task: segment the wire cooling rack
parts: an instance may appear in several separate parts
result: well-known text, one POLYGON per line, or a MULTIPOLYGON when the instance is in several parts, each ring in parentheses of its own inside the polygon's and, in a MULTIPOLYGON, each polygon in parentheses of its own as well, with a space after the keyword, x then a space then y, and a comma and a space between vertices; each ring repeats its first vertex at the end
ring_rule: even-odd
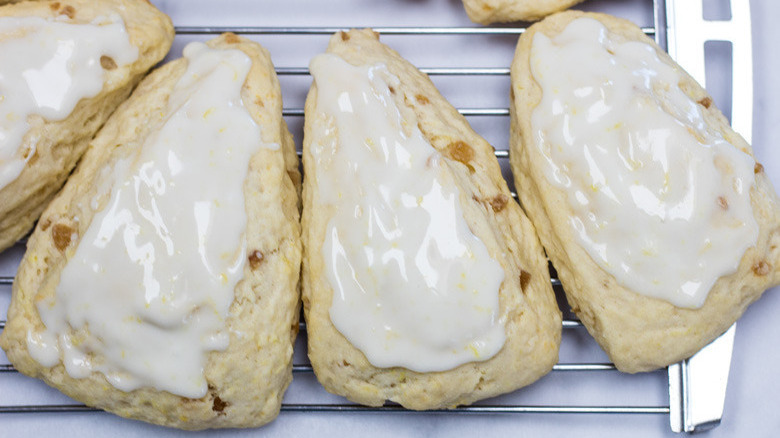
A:
MULTIPOLYGON (((422 50, 419 59, 409 59, 431 77, 440 89, 483 136, 497 148, 495 154, 511 187, 511 174, 508 164, 508 108, 509 64, 516 39, 524 31, 524 27, 499 25, 495 26, 436 27, 413 25, 373 26, 384 41, 404 54, 404 47, 430 47, 430 51, 422 50), (503 52, 489 61, 480 55, 484 47, 497 47, 503 52), (486 83, 498 90, 495 95, 484 95, 481 86, 486 83), (462 56, 452 56, 452 47, 464 49, 462 56), (503 64, 494 64, 494 58, 502 60, 503 64)), ((544 394, 535 400, 536 390, 521 389, 522 396, 510 395, 451 410, 437 411, 435 415, 448 416, 463 414, 627 414, 668 416, 672 431, 697 431, 716 426, 721 416, 697 418, 696 394, 692 393, 694 367, 686 361, 671 367, 668 371, 629 376, 618 373, 587 335, 582 325, 568 310, 559 281, 554 277, 552 283, 564 311, 562 358, 547 379, 560 379, 567 385, 572 374, 578 382, 599 382, 605 379, 620 379, 629 388, 652 388, 650 396, 594 397, 592 401, 550 401, 544 394)), ((644 14, 652 23, 642 29, 675 57, 701 82, 705 82, 704 43, 711 40, 729 41, 734 55, 731 93, 715 93, 716 100, 728 115, 732 107, 734 128, 750 141, 752 109, 749 4, 738 0, 730 2, 731 19, 715 23, 702 20, 701 0, 630 1, 632 8, 645 8, 644 14)), ((177 17, 197 17, 197 3, 178 0, 154 1, 175 20, 177 36, 172 53, 175 58, 187 41, 207 39, 223 32, 234 32, 257 40, 270 49, 276 64, 285 100, 284 115, 300 148, 302 136, 303 102, 309 82, 307 62, 310 57, 323 50, 328 37, 337 31, 374 24, 357 22, 333 26, 308 25, 302 26, 259 26, 225 23, 191 25, 177 23, 177 17), (286 51, 275 51, 273 45, 286 46, 286 51), (294 53, 289 52, 290 46, 301 49, 294 53)), ((326 393, 315 383, 305 352, 306 325, 302 322, 293 368, 294 378, 282 408, 283 414, 291 412, 412 413, 393 403, 377 408, 360 406, 326 393)), ((26 414, 92 412, 97 410, 59 397, 32 397, 33 401, 16 403, 6 400, 10 391, 41 390, 32 378, 18 383, 18 374, 3 355, 0 365, 0 422, 5 414, 26 414)), ((4 315, 10 295, 13 276, 26 244, 24 239, 0 255, 0 315, 4 315)), ((727 378, 733 332, 721 342, 729 352, 720 359, 727 378)), ((610 11, 622 8, 617 2, 601 1, 592 9, 610 11)), ((302 1, 290 1, 290 7, 299 13, 306 9, 302 1)), ((719 377, 722 387, 720 410, 725 392, 725 378, 719 377)), ((458 2, 450 2, 449 8, 458 8, 458 2)), ((409 2, 399 1, 398 7, 407 6, 409 2)), ((6 322, 0 319, 0 330, 6 322)), ((592 385, 579 383, 588 389, 592 385)))

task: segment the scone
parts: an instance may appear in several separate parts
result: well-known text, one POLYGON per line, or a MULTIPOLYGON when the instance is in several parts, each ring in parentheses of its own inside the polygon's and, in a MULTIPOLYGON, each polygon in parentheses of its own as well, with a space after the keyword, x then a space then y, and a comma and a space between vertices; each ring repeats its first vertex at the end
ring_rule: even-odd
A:
POLYGON ((533 227, 510 195, 491 146, 471 129, 466 120, 439 93, 429 79, 379 40, 377 34, 368 29, 340 32, 332 37, 326 54, 315 57, 309 66, 315 81, 307 97, 303 160, 305 169, 303 227, 304 254, 302 292, 308 331, 309 357, 317 377, 327 390, 364 405, 377 406, 389 400, 414 410, 449 408, 510 391, 531 383, 550 371, 557 359, 561 328, 561 315, 552 292, 547 264, 533 227))
POLYGON ((42 379, 76 400, 131 418, 186 429, 257 426, 271 421, 279 411, 283 393, 291 380, 292 345, 298 329, 300 258, 299 190, 300 180, 292 138, 282 118, 282 101, 279 85, 268 52, 257 44, 229 33, 205 44, 193 43, 184 49, 185 58, 173 61, 151 73, 97 134, 73 176, 46 210, 31 237, 14 285, 7 323, 0 342, 18 371, 42 379))
POLYGON ((170 19, 147 1, 139 0, 68 0, 27 2, 0 7, 0 87, 4 94, 0 100, 0 251, 10 246, 29 231, 45 207, 60 189, 97 131, 148 70, 166 55, 172 43, 174 32, 170 19))
POLYGON ((568 9, 584 0, 463 0, 466 11, 470 19, 476 23, 483 24, 489 24, 499 22, 524 21, 534 21, 539 20, 550 14, 568 9))
POLYGON ((552 16, 531 27, 520 39, 512 66, 511 163, 522 205, 534 224, 565 289, 571 307, 621 371, 634 372, 652 370, 687 358, 725 331, 764 290, 780 282, 780 213, 777 195, 745 140, 733 131, 706 91, 700 86, 634 24, 612 16, 569 11, 552 16))

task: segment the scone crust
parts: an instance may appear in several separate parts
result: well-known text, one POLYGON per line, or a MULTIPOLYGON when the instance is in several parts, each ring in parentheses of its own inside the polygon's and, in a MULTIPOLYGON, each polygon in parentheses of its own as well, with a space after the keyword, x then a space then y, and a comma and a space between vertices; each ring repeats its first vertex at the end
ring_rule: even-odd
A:
MULTIPOLYGON (((581 17, 588 17, 600 21, 617 38, 644 42, 654 47, 660 59, 673 67, 677 64, 635 25, 628 21, 604 14, 569 11, 554 15, 530 27, 519 40, 511 70, 512 87, 510 156, 511 164, 522 205, 536 226, 545 249, 559 275, 571 307, 621 371, 629 372, 648 371, 674 363, 690 356, 721 334, 739 318, 748 305, 760 297, 764 290, 780 282, 780 213, 777 196, 760 164, 755 167, 755 184, 750 193, 753 210, 759 226, 759 234, 756 245, 746 251, 735 273, 718 279, 701 309, 680 308, 662 300, 641 295, 620 285, 612 275, 601 269, 582 247, 578 245, 567 219, 572 213, 565 192, 551 185, 545 176, 543 158, 535 143, 531 123, 531 114, 541 100, 542 91, 530 72, 529 58, 534 36, 538 31, 552 38, 562 31, 571 21, 581 17)), ((684 92, 700 105, 707 124, 739 149, 752 156, 752 150, 742 137, 731 129, 727 120, 712 102, 712 97, 677 65, 683 77, 680 85, 684 92)))
POLYGON ((128 417, 158 424, 186 429, 259 426, 271 420, 278 414, 283 394, 291 379, 292 347, 297 334, 300 303, 298 285, 301 255, 299 212, 300 174, 292 137, 283 121, 281 92, 268 52, 258 44, 231 34, 226 34, 207 43, 210 47, 239 49, 251 57, 253 64, 242 90, 242 101, 261 128, 264 142, 282 145, 278 150, 261 148, 251 159, 243 190, 247 213, 246 246, 248 261, 241 281, 237 284, 227 320, 230 342, 226 350, 209 353, 205 373, 209 386, 208 394, 200 399, 189 399, 151 388, 123 392, 110 385, 100 372, 83 379, 72 379, 61 364, 51 368, 43 367, 30 357, 25 343, 28 330, 39 331, 44 329, 34 302, 53 294, 63 267, 75 251, 79 239, 63 242, 63 230, 83 235, 95 213, 90 207, 102 169, 114 166, 117 161, 137 148, 164 117, 169 94, 187 67, 186 58, 173 61, 151 73, 108 122, 91 144, 83 160, 61 193, 45 211, 32 236, 14 284, 8 324, 0 338, 0 343, 17 369, 25 374, 40 378, 77 400, 128 417))
POLYGON ((584 0, 463 0, 463 4, 470 19, 476 23, 483 24, 489 24, 499 22, 528 21, 534 21, 539 20, 553 13, 565 10, 584 0))
POLYGON ((465 119, 439 93, 430 80, 394 51, 378 42, 378 35, 369 29, 337 33, 331 40, 327 50, 354 65, 384 63, 390 72, 400 78, 401 85, 393 91, 397 105, 411 109, 424 136, 443 156, 443 162, 451 170, 460 192, 460 199, 468 226, 486 245, 490 254, 502 265, 506 275, 500 290, 500 316, 506 319, 506 344, 494 357, 483 362, 472 362, 444 372, 419 373, 403 368, 377 368, 333 326, 329 314, 333 292, 326 275, 321 249, 334 207, 323 205, 318 198, 317 167, 311 154, 314 118, 326 118, 316 108, 317 86, 314 82, 307 98, 303 161, 305 170, 303 228, 304 232, 303 301, 308 330, 309 356, 317 377, 327 390, 364 405, 379 406, 390 400, 415 410, 449 408, 510 391, 533 382, 549 371, 557 360, 561 328, 561 315, 552 292, 546 260, 533 227, 510 195, 491 146, 471 129, 465 119), (469 148, 474 158, 464 163, 453 159, 452 145, 469 148))
POLYGON ((135 62, 112 70, 105 70, 105 79, 102 91, 92 98, 81 99, 69 116, 59 122, 49 122, 35 115, 31 128, 23 138, 20 150, 25 150, 35 144, 35 152, 17 179, 0 189, 0 251, 10 246, 29 231, 46 206, 60 189, 86 149, 89 142, 111 114, 127 97, 146 72, 166 55, 173 41, 174 31, 170 19, 145 0, 64 0, 60 1, 39 1, 18 3, 0 8, 0 17, 59 17, 78 24, 90 23, 96 17, 117 14, 122 18, 132 45, 138 48, 139 56, 135 62))

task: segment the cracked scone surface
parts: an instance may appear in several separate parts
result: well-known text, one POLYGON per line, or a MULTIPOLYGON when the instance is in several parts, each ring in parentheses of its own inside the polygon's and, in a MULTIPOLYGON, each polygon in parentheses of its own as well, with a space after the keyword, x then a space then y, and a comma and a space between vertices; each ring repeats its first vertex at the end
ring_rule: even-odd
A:
POLYGON ((499 262, 505 273, 504 281, 499 290, 500 317, 505 318, 506 342, 496 356, 481 362, 470 362, 446 371, 421 373, 399 367, 377 368, 334 327, 329 314, 334 292, 326 275, 322 249, 329 220, 334 213, 332 205, 324 205, 318 196, 316 162, 310 150, 317 134, 313 130, 314 118, 327 117, 317 110, 317 83, 313 84, 306 101, 306 118, 303 159, 306 178, 304 185, 303 237, 305 252, 302 281, 303 302, 307 324, 309 355, 318 379, 328 391, 365 405, 378 406, 389 400, 416 410, 454 407, 513 390, 533 382, 548 372, 557 360, 561 328, 561 316, 552 291, 546 262, 533 227, 510 195, 491 146, 473 131, 464 118, 439 93, 428 78, 394 51, 378 41, 378 35, 370 30, 354 30, 333 35, 327 51, 354 65, 385 64, 389 72, 400 79, 400 85, 392 91, 397 105, 412 110, 424 137, 442 156, 443 165, 451 171, 457 186, 466 221, 473 234, 484 241, 491 256, 499 262))
POLYGON ((475 22, 481 24, 489 24, 499 22, 526 21, 534 21, 539 20, 550 14, 568 9, 584 0, 463 0, 463 4, 470 19, 475 22))
POLYGON ((258 426, 269 422, 278 414, 285 389, 291 380, 292 350, 298 327, 299 303, 298 284, 301 254, 299 215, 300 176, 293 141, 281 114, 282 100, 278 82, 268 52, 257 44, 231 34, 226 34, 208 43, 211 48, 238 49, 250 57, 252 66, 241 90, 244 105, 261 129, 263 142, 280 144, 279 150, 260 148, 251 158, 243 188, 247 221, 245 235, 247 260, 225 323, 231 339, 225 351, 209 351, 204 372, 209 390, 204 398, 192 399, 147 387, 125 392, 113 387, 101 373, 95 372, 83 379, 72 379, 61 363, 51 368, 43 367, 29 355, 26 342, 28 331, 39 332, 44 329, 34 303, 53 295, 61 273, 95 214, 89 204, 97 192, 96 183, 102 169, 114 167, 119 160, 133 152, 164 118, 169 94, 187 67, 186 59, 173 61, 151 73, 108 122, 92 143, 78 168, 61 193, 45 211, 32 236, 14 284, 8 324, 0 338, 0 343, 17 369, 28 375, 40 378, 77 400, 123 416, 163 425, 187 429, 258 426))
POLYGON ((41 1, 18 3, 0 8, 0 17, 55 17, 68 23, 87 24, 97 17, 118 14, 123 20, 131 44, 139 49, 138 60, 129 64, 105 71, 103 88, 95 97, 81 99, 69 116, 59 121, 46 121, 40 116, 32 116, 33 122, 22 140, 20 150, 24 150, 34 145, 35 151, 18 177, 5 187, 0 188, 0 250, 7 248, 29 231, 47 205, 60 189, 86 149, 89 142, 115 109, 124 101, 146 72, 167 54, 174 37, 173 25, 168 17, 145 0, 109 0, 97 2, 88 0, 70 0, 66 1, 41 1))
MULTIPOLYGON (((620 41, 639 41, 653 46, 662 62, 674 67, 675 62, 634 24, 608 15, 571 11, 554 15, 534 25, 520 38, 512 65, 511 144, 510 158, 518 193, 525 210, 536 226, 543 244, 560 277, 570 305, 619 369, 628 372, 649 371, 687 358, 724 332, 764 290, 779 283, 780 243, 780 213, 777 196, 760 164, 755 165, 755 184, 750 192, 752 210, 759 227, 757 243, 745 252, 735 273, 718 278, 702 307, 697 309, 677 307, 666 301, 641 295, 619 284, 614 276, 602 269, 577 242, 575 234, 567 219, 572 213, 566 193, 549 182, 544 173, 545 159, 536 145, 530 117, 542 98, 542 89, 532 75, 529 61, 534 34, 541 33, 551 38, 561 33, 572 20, 585 17, 599 21, 620 41)), ((752 157, 752 150, 745 140, 731 129, 726 119, 712 103, 712 97, 686 73, 682 72, 681 90, 694 102, 698 102, 708 127, 721 135, 730 143, 752 157)))

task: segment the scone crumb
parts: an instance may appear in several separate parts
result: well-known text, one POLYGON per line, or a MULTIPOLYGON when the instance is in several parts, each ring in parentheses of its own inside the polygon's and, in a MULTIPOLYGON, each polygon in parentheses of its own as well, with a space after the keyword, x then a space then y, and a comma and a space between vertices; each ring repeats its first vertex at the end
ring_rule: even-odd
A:
POLYGON ((41 228, 44 232, 45 231, 51 226, 51 220, 47 218, 41 224, 41 228))
POLYGON ((712 103, 712 98, 708 96, 705 97, 698 101, 699 104, 708 109, 709 109, 712 103))
POLYGON ((350 37, 347 32, 341 31, 339 33, 342 40, 343 41, 349 41, 350 37))
POLYGON ((526 271, 521 269, 520 280, 521 289, 524 293, 526 289, 531 278, 531 274, 526 271))
POLYGON ((52 228, 52 236, 54 244, 57 249, 62 252, 69 246, 71 241, 71 237, 73 233, 73 229, 68 225, 57 223, 52 228))
POLYGON ((240 38, 234 33, 230 32, 228 32, 224 34, 224 39, 226 43, 231 44, 235 44, 240 42, 240 38))
POLYGON ((717 202, 720 208, 721 208, 724 210, 728 210, 729 207, 727 199, 723 196, 719 196, 717 199, 717 202))
POLYGON ((212 410, 216 412, 220 415, 225 415, 224 409, 228 406, 229 406, 229 403, 224 401, 219 397, 218 396, 214 396, 212 407, 212 410))
POLYGON ((76 11, 74 7, 70 5, 65 5, 60 11, 61 16, 62 15, 66 15, 68 18, 72 19, 76 16, 76 11))
POLYGON ((264 259, 264 256, 262 252, 258 250, 255 250, 250 254, 248 258, 250 265, 251 269, 255 269, 259 268, 262 263, 264 259))
POLYGON ((763 165, 757 162, 756 163, 754 167, 754 173, 757 174, 763 172, 764 168, 763 165))
POLYGON ((391 94, 395 94, 395 90, 394 87, 390 86, 388 86, 388 88, 391 94))
POLYGON ((462 163, 467 166, 472 174, 475 170, 474 167, 469 163, 475 158, 475 153, 472 147, 463 141, 458 140, 449 144, 446 149, 447 155, 452 159, 462 163))
POLYGON ((753 273, 757 276, 766 276, 771 272, 772 266, 764 260, 760 260, 753 265, 752 269, 753 273))
POLYGON ((104 55, 100 57, 100 63, 103 68, 107 70, 113 70, 117 68, 117 65, 115 61, 111 57, 104 55))
POLYGON ((495 213, 501 212, 506 206, 508 202, 508 198, 505 194, 500 194, 490 199, 489 203, 495 213))

